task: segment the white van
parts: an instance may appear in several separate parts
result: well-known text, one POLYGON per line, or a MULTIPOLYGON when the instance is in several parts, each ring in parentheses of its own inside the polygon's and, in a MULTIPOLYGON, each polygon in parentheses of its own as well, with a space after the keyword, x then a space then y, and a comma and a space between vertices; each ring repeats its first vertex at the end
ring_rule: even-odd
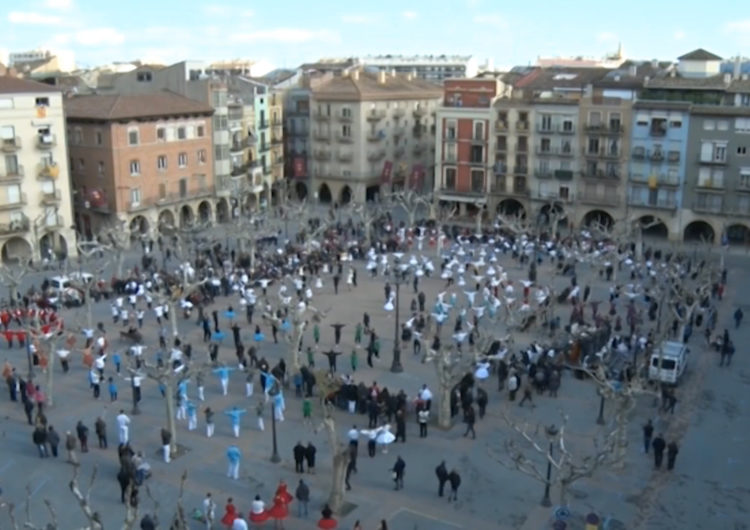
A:
POLYGON ((681 377, 685 372, 688 360, 689 348, 681 342, 665 341, 659 347, 654 349, 651 356, 648 373, 649 379, 676 385, 681 377), (661 368, 658 364, 661 357, 661 368))
POLYGON ((71 281, 69 277, 65 276, 56 276, 49 279, 49 288, 55 293, 59 293, 68 288, 71 287, 71 281))

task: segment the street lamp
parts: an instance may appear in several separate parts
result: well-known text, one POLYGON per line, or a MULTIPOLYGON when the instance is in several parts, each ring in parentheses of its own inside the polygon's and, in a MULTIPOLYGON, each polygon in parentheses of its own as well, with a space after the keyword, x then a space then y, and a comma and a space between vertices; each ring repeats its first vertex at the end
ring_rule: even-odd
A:
POLYGON ((599 388, 598 392, 600 396, 599 413, 596 422, 599 425, 603 425, 605 424, 604 415, 603 417, 604 412, 604 408, 605 398, 604 393, 599 388))
POLYGON ((551 471, 555 437, 558 433, 557 427, 553 424, 545 428, 545 431, 549 439, 549 448, 547 456, 547 468, 545 485, 544 496, 541 502, 541 506, 547 507, 551 506, 550 493, 551 471))
MULTIPOLYGON (((266 380, 270 378, 272 382, 272 385, 267 394, 271 397, 272 407, 271 406, 272 431, 272 454, 269 460, 273 463, 280 463, 281 458, 278 452, 276 427, 275 400, 276 397, 282 394, 280 383, 276 377, 269 373, 264 373, 266 380)), ((267 380, 265 385, 268 385, 267 380)))
POLYGON ((394 282, 396 291, 395 306, 394 350, 391 368, 391 372, 395 373, 399 373, 403 372, 403 367, 401 361, 400 336, 400 314, 399 310, 400 294, 400 286, 403 282, 409 268, 409 264, 400 264, 400 257, 394 257, 394 262, 392 278, 394 282))

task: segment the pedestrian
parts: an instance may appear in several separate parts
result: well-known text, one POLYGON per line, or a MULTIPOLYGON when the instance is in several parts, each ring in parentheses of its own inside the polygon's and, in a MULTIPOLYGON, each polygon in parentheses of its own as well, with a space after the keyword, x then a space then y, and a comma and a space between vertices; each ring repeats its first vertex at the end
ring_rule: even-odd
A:
POLYGON ((673 470, 676 457, 679 452, 679 448, 675 441, 671 441, 667 446, 667 470, 673 470))
POLYGON ((32 414, 34 409, 34 405, 32 401, 28 398, 25 392, 22 395, 24 409, 27 419, 29 425, 34 425, 33 417, 32 414))
POLYGON ((448 475, 448 480, 451 486, 451 491, 448 500, 457 501, 457 495, 458 489, 461 483, 461 478, 457 471, 454 468, 448 475))
POLYGON ((209 491, 203 501, 203 514, 206 524, 207 530, 211 530, 212 528, 215 517, 216 504, 215 503, 210 492, 209 491))
POLYGON ((520 402, 519 401, 519 406, 523 406, 524 403, 528 400, 533 408, 535 408, 533 401, 533 389, 529 380, 524 386, 523 391, 523 396, 520 402))
POLYGON ((49 444, 51 452, 53 457, 57 458, 58 454, 58 447, 60 442, 60 438, 58 434, 50 424, 48 429, 47 438, 47 443, 49 444))
POLYGON ((212 437, 214 433, 215 428, 214 419, 214 411, 208 406, 204 411, 205 418, 206 424, 206 434, 208 438, 212 437))
POLYGON ((509 398, 510 401, 514 401, 516 397, 516 394, 518 390, 520 383, 518 375, 515 373, 511 373, 508 380, 509 398))
POLYGON ((429 419, 429 409, 428 411, 425 405, 418 411, 418 419, 420 434, 420 438, 427 438, 427 426, 429 419))
POLYGON ((44 427, 40 425, 35 428, 32 433, 32 440, 39 452, 40 458, 45 458, 49 456, 47 449, 47 432, 44 427))
POLYGON ((399 455, 392 469, 393 478, 395 485, 394 489, 398 490, 403 488, 403 484, 405 469, 406 464, 404 460, 399 455))
POLYGON ((95 425, 95 432, 97 436, 98 440, 98 444, 101 449, 105 449, 108 447, 107 440, 106 428, 106 424, 101 416, 96 419, 95 425))
POLYGON ((294 446, 293 451, 293 455, 295 463, 295 471, 298 473, 304 473, 304 469, 305 449, 304 445, 302 445, 301 441, 297 441, 299 442, 294 446))
POLYGON ((308 513, 308 506, 310 494, 309 488, 305 482, 301 478, 295 492, 295 496, 298 501, 298 518, 307 517, 308 513))
POLYGON ((129 485, 133 482, 133 478, 126 467, 122 466, 118 472, 117 478, 121 491, 121 503, 125 504, 126 501, 125 496, 127 492, 129 485))
POLYGON ((250 398, 253 394, 254 388, 253 379, 255 375, 255 371, 254 371, 251 366, 249 362, 245 370, 246 370, 246 397, 250 398))
POLYGON ((113 362, 115 366, 117 375, 118 374, 120 374, 121 366, 121 357, 119 353, 115 352, 113 355, 113 362))
POLYGON ((74 465, 78 465, 79 463, 78 458, 76 452, 76 439, 71 431, 66 431, 66 440, 65 445, 67 453, 68 458, 68 462, 74 465))
POLYGON ((436 467, 435 472, 439 482, 438 496, 441 497, 443 496, 445 483, 448 481, 449 474, 445 465, 445 461, 443 461, 436 467))
POLYGON ((82 454, 88 452, 87 440, 88 436, 88 428, 83 424, 82 420, 79 420, 76 426, 76 431, 77 435, 80 445, 82 454))
POLYGON ((464 412, 464 421, 467 425, 466 431, 463 436, 467 437, 470 432, 472 435, 472 439, 476 438, 474 427, 476 417, 473 405, 469 405, 464 412))
POLYGON ((118 426, 118 436, 120 445, 124 445, 129 443, 129 432, 130 418, 125 414, 123 409, 121 409, 116 419, 118 426))
POLYGON ((241 457, 241 452, 239 448, 235 445, 231 445, 227 450, 226 454, 229 463, 227 476, 235 480, 239 478, 239 469, 241 457))
POLYGON ((356 458, 351 452, 350 455, 349 461, 347 464, 345 475, 345 486, 347 491, 351 490, 351 488, 349 480, 352 472, 356 472, 356 458))
POLYGON ((660 469, 662 463, 664 450, 667 444, 661 434, 657 434, 657 436, 653 439, 652 444, 654 451, 654 460, 656 469, 660 469))
POLYGON ((118 394, 118 390, 116 385, 112 377, 108 377, 108 389, 111 401, 113 402, 117 400, 118 394))
POLYGON ((314 474, 316 451, 316 447, 311 443, 313 442, 309 442, 305 450, 305 458, 307 463, 308 473, 314 474))
POLYGON ((358 354, 356 348, 353 348, 350 357, 350 362, 352 370, 352 372, 356 372, 358 365, 358 354))
POLYGON ((403 444, 406 442, 406 425, 404 409, 400 407, 396 412, 396 440, 397 442, 400 438, 403 444))
POLYGON ((319 326, 316 322, 313 327, 313 337, 316 348, 318 347, 320 339, 320 330, 319 326))
POLYGON ((302 405, 303 417, 303 423, 312 423, 311 414, 312 410, 312 406, 310 398, 305 398, 302 405))
POLYGON ((246 413, 246 409, 240 409, 236 406, 233 406, 231 410, 225 411, 225 414, 229 416, 232 427, 233 433, 235 438, 239 438, 240 432, 240 427, 241 419, 242 415, 246 413))
POLYGON ((360 434, 358 429, 356 425, 352 425, 354 426, 348 431, 347 436, 349 443, 350 450, 356 453, 358 449, 359 438, 360 434))
POLYGON ((171 459, 171 445, 172 435, 170 431, 166 428, 162 428, 160 434, 162 447, 163 459, 165 463, 170 463, 171 459))
POLYGON ((643 427, 644 452, 648 454, 651 443, 652 438, 654 429, 651 418, 643 427))
POLYGON ((730 366, 732 357, 735 352, 735 348, 733 342, 727 338, 729 334, 725 333, 726 340, 722 342, 721 349, 721 353, 720 366, 724 366, 726 359, 726 366, 730 366))
POLYGON ((742 310, 738 307, 736 311, 734 312, 735 328, 739 328, 740 325, 744 315, 742 310))

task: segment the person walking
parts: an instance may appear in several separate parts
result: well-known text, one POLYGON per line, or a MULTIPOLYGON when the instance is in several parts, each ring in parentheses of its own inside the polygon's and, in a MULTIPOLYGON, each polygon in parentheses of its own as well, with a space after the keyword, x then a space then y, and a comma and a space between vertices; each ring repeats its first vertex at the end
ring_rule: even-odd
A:
POLYGON ((419 410, 418 415, 418 419, 419 427, 420 435, 419 433, 420 438, 427 438, 427 426, 429 419, 429 411, 425 406, 419 410))
POLYGON ((675 441, 671 441, 667 446, 667 470, 673 470, 675 462, 676 457, 679 452, 679 447, 675 441))
POLYGON ((403 489, 403 484, 405 469, 406 465, 404 460, 399 455, 392 469, 393 478, 395 485, 394 489, 396 490, 403 489))
POLYGON ((229 463, 228 468, 227 476, 233 479, 237 480, 239 477, 239 469, 241 457, 241 452, 239 448, 235 445, 231 445, 227 450, 226 455, 229 463))
POLYGON ((236 405, 232 408, 224 413, 229 416, 235 438, 239 438, 240 432, 240 427, 241 419, 242 415, 246 413, 246 409, 239 409, 236 405))
POLYGON ((313 442, 309 442, 305 450, 305 458, 307 463, 308 473, 314 474, 316 451, 316 447, 311 443, 313 442))
POLYGON ((350 452, 350 456, 349 461, 346 468, 345 479, 345 486, 347 491, 351 490, 351 488, 349 480, 352 472, 356 472, 356 456, 350 452))
POLYGON ((535 408, 535 405, 533 401, 533 389, 529 380, 523 387, 523 396, 519 403, 519 406, 523 406, 524 403, 528 400, 533 408, 535 408))
POLYGON ((209 491, 203 501, 203 514, 205 521, 207 530, 211 530, 215 519, 216 504, 214 501, 210 492, 209 491))
POLYGON ((60 442, 60 438, 57 432, 51 424, 48 429, 47 438, 47 443, 49 444, 52 456, 56 458, 58 457, 58 447, 60 442))
POLYGON ((162 446, 163 457, 164 463, 170 463, 171 459, 171 445, 172 435, 170 431, 166 428, 162 428, 160 433, 162 446))
POLYGON ((644 453, 648 454, 652 439, 654 428, 650 418, 643 427, 644 453))
POLYGON ((79 465, 78 457, 76 451, 77 443, 76 438, 71 431, 67 431, 65 445, 68 457, 67 461, 74 465, 79 465))
POLYGON ((102 449, 107 449, 108 445, 107 443, 106 424, 101 416, 96 419, 95 425, 95 432, 97 436, 99 448, 102 449))
POLYGON ((457 501, 457 495, 458 489, 461 483, 461 478, 456 469, 452 469, 448 476, 448 480, 451 486, 451 491, 448 500, 457 501))
POLYGON ((118 426, 118 436, 120 445, 124 445, 129 443, 129 432, 130 418, 125 414, 123 409, 121 409, 116 419, 118 426))
POLYGON ((264 431, 264 419, 263 417, 265 405, 263 400, 260 400, 256 408, 257 420, 257 424, 260 431, 264 431))
POLYGON ((208 438, 212 437, 214 433, 215 428, 214 419, 214 412, 211 407, 207 407, 204 411, 205 418, 206 424, 206 434, 208 438))
POLYGON ((295 463, 295 471, 298 473, 304 473, 304 469, 305 449, 304 445, 302 445, 301 441, 297 441, 299 442, 294 446, 293 451, 293 455, 295 463))
POLYGON ((49 456, 47 449, 47 431, 40 425, 35 428, 32 433, 32 440, 39 452, 40 458, 45 458, 49 456))
POLYGON ((88 439, 88 428, 83 424, 82 420, 79 420, 76 426, 76 431, 77 435, 80 445, 82 453, 88 452, 87 437, 88 439))
POLYGON ((197 414, 197 407, 196 403, 188 399, 185 403, 187 413, 188 423, 188 430, 192 431, 197 429, 198 425, 197 414))
POLYGON ((302 518, 308 516, 308 507, 310 495, 310 491, 308 485, 301 478, 295 492, 295 496, 298 501, 298 517, 302 518))
POLYGON ((472 440, 476 438, 474 427, 476 417, 473 405, 469 405, 465 410, 464 415, 464 421, 467 425, 466 431, 463 436, 467 437, 470 432, 472 436, 472 440))
POLYGON ((449 474, 445 465, 445 461, 443 461, 436 467, 435 472, 439 482, 438 496, 442 497, 444 493, 444 486, 448 480, 449 474))
POLYGON ((739 327, 744 316, 743 311, 738 307, 733 316, 735 321, 735 329, 739 327))
POLYGON ((660 469, 663 459, 663 455, 666 445, 665 441, 661 434, 657 434, 657 435, 652 442, 652 446, 654 450, 654 460, 656 469, 660 469))

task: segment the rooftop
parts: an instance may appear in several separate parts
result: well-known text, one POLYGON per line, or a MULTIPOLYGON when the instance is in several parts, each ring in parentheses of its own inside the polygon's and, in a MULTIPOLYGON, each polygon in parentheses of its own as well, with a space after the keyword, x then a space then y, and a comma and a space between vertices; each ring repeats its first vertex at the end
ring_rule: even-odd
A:
POLYGON ((136 119, 203 114, 206 115, 214 113, 210 106, 167 91, 156 93, 132 95, 94 95, 78 96, 66 99, 64 105, 67 118, 85 120, 98 120, 102 121, 136 119))
POLYGON ((737 79, 733 80, 727 89, 728 92, 735 93, 750 93, 750 79, 737 79))
POLYGON ((566 68, 555 67, 551 68, 537 68, 521 78, 515 84, 515 88, 519 88, 535 90, 548 90, 564 88, 581 88, 598 80, 604 77, 611 70, 606 68, 589 68, 585 67, 573 68, 566 68))
POLYGON ((5 94, 30 93, 55 92, 59 92, 61 91, 57 88, 47 84, 5 75, 6 76, 0 76, 0 93, 5 94))
POLYGON ((348 100, 361 100, 418 99, 443 98, 443 87, 424 80, 400 74, 385 74, 385 83, 379 82, 379 75, 362 71, 351 75, 338 76, 324 82, 319 86, 313 89, 314 98, 333 100, 341 99, 348 100))
POLYGON ((668 89, 710 90, 726 90, 728 84, 725 80, 724 73, 707 77, 684 77, 676 75, 671 75, 649 79, 644 85, 647 89, 657 89, 661 88, 668 89))
POLYGON ((720 61, 723 59, 721 57, 701 48, 697 49, 692 51, 677 58, 682 62, 683 60, 690 61, 720 61))

